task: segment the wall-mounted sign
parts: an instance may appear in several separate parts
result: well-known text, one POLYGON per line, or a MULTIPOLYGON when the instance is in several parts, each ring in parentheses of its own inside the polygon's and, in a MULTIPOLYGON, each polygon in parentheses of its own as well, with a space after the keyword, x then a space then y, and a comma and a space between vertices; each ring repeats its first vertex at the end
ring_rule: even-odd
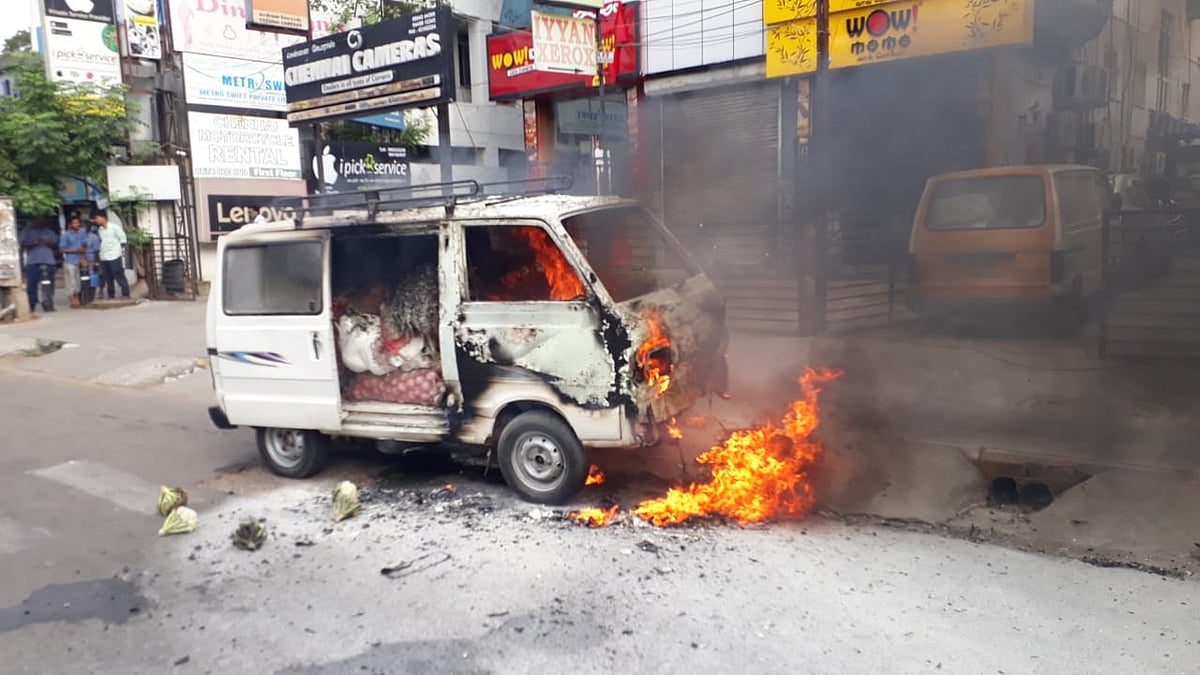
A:
POLYGON ((564 134, 596 135, 628 137, 627 109, 624 101, 606 100, 602 112, 600 100, 591 98, 561 100, 556 102, 556 118, 558 132, 564 134))
POLYGON ((407 148, 400 146, 385 146, 367 143, 331 143, 323 147, 322 153, 311 161, 309 179, 317 181, 322 170, 325 190, 337 192, 403 186, 411 184, 411 168, 407 148))
MULTIPOLYGON (((169 6, 173 46, 178 52, 203 54, 274 63, 280 63, 282 49, 302 42, 304 37, 248 29, 244 6, 235 0, 164 0, 169 6)), ((336 19, 332 14, 314 12, 312 16, 312 30, 317 37, 327 35, 337 28, 336 19)))
POLYGON ((1032 0, 994 0, 990 2, 975 0, 907 0, 835 13, 830 15, 830 68, 845 68, 871 63, 1015 44, 1032 43, 1034 8, 1032 0))
POLYGON ((295 217, 294 209, 290 207, 280 207, 273 205, 275 197, 264 195, 227 195, 217 194, 207 196, 210 237, 215 240, 219 235, 234 231, 255 220, 254 208, 266 214, 267 219, 271 221, 289 220, 295 217))
MULTIPOLYGON (((593 72, 578 74, 537 70, 536 65, 540 57, 533 44, 533 34, 529 31, 514 31, 490 36, 487 42, 490 98, 494 100, 509 100, 534 96, 550 92, 598 86, 599 80, 593 72)), ((640 3, 608 2, 601 11, 602 54, 609 55, 601 59, 610 63, 602 64, 606 84, 617 84, 622 80, 636 78, 641 72, 639 56, 641 51, 638 45, 640 3)))
POLYGON ((192 156, 193 175, 197 178, 207 177, 276 179, 301 177, 301 165, 298 133, 283 120, 272 118, 188 112, 188 122, 192 156))
POLYGON ((10 284, 20 281, 20 259, 16 216, 16 212, 11 198, 5 197, 0 197, 0 283, 10 284))
POLYGON ((110 24, 115 23, 114 0, 44 0, 45 16, 90 21, 110 24))
MULTIPOLYGON (((834 0, 830 4, 829 29, 829 66, 836 69, 924 56, 1033 42, 1034 0, 834 0)), ((816 19, 809 10, 816 5, 809 1, 798 3, 781 0, 768 0, 764 4, 764 22, 767 26, 767 77, 782 77, 813 72, 816 68, 816 19)))
POLYGON ((278 112, 286 111, 286 105, 282 65, 199 54, 183 54, 182 59, 183 64, 186 102, 190 105, 205 105, 278 112))
POLYGON ((119 49, 116 26, 112 24, 86 20, 46 17, 44 34, 45 48, 44 54, 48 76, 55 81, 94 84, 103 87, 121 84, 119 49))
POLYGON ((288 33, 308 37, 309 27, 309 9, 308 0, 245 0, 246 23, 248 28, 266 31, 288 33))
POLYGON ((532 47, 537 57, 533 64, 535 70, 580 75, 597 73, 597 37, 594 19, 539 12, 531 13, 532 47))
POLYGON ((347 117, 360 117, 365 113, 429 106, 454 100, 453 47, 455 34, 452 13, 447 5, 342 33, 285 49, 283 53, 284 76, 287 87, 288 121, 294 125, 347 117))
POLYGON ((161 59, 162 51, 156 0, 122 0, 125 39, 124 43, 129 57, 154 60, 161 59))

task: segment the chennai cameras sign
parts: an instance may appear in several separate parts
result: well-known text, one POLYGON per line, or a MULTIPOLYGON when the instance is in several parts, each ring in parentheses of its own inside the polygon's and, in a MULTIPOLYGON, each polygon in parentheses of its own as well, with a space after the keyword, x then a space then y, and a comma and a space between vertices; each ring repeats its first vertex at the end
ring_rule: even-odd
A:
POLYGON ((430 106, 455 100, 455 80, 453 72, 454 20, 449 7, 441 7, 337 34, 283 49, 283 61, 289 122, 292 126, 340 118, 359 117, 366 113, 430 106))

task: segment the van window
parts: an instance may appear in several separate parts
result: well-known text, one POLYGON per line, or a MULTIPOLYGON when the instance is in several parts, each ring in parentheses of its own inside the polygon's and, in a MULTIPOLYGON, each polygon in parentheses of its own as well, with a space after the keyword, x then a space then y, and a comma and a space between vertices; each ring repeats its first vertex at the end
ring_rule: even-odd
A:
POLYGON ((586 298, 585 288, 576 271, 546 230, 538 226, 497 224, 493 225, 467 225, 466 230, 466 243, 469 299, 473 301, 568 301, 586 298))
POLYGON ((1099 176, 1092 172, 1072 172, 1056 174, 1055 179, 1064 229, 1071 229, 1095 223, 1102 217, 1105 191, 1099 176))
POLYGON ((229 315, 318 315, 322 308, 323 241, 302 241, 259 245, 233 246, 226 248, 222 269, 222 297, 225 313, 229 315))
POLYGON ((672 244, 660 226, 641 207, 629 206, 589 212, 564 220, 564 227, 580 249, 614 301, 622 302, 655 291, 670 287, 698 273, 693 263, 672 244))
POLYGON ((945 180, 937 183, 934 188, 926 221, 926 228, 933 231, 978 230, 1036 228, 1045 223, 1045 186, 1041 176, 1022 175, 1018 176, 996 176, 945 180))

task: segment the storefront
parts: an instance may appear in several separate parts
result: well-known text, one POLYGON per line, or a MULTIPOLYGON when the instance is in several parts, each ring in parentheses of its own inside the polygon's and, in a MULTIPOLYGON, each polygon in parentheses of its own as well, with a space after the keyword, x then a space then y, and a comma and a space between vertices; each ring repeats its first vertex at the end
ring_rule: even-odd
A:
MULTIPOLYGON (((570 72, 545 57, 539 65, 537 57, 539 46, 549 56, 558 46, 545 43, 538 45, 538 30, 515 30, 488 36, 489 91, 492 101, 522 102, 525 122, 526 157, 530 176, 573 175, 578 193, 628 193, 633 189, 637 126, 635 113, 639 92, 637 84, 641 76, 639 39, 639 2, 608 2, 600 12, 602 56, 603 84, 596 74, 570 72)), ((591 14, 584 12, 558 14, 533 13, 533 17, 568 23, 591 14)))

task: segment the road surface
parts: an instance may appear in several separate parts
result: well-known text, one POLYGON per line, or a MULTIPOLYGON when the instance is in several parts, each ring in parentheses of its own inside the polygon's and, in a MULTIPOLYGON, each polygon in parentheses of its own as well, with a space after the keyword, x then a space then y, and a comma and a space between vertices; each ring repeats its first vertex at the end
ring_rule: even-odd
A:
MULTIPOLYGON (((337 462, 311 482, 282 481, 262 473, 248 431, 219 432, 208 426, 200 401, 0 369, 5 424, 0 469, 0 655, 4 673, 676 673, 689 670, 708 673, 1195 673, 1200 653, 1194 628, 1200 593, 1197 583, 935 536, 815 518, 798 523, 746 528, 714 525, 662 530, 626 519, 599 531, 578 527, 555 511, 521 503, 475 469, 364 458, 337 462), (186 486, 202 522, 196 533, 160 538, 154 508, 159 484, 186 486), (343 477, 362 482, 382 474, 389 479, 364 492, 364 513, 334 524, 328 505, 329 488, 343 477), (242 552, 229 544, 232 530, 246 517, 263 518, 271 535, 260 551, 242 552)), ((614 496, 627 503, 653 487, 591 488, 581 503, 614 496)))

